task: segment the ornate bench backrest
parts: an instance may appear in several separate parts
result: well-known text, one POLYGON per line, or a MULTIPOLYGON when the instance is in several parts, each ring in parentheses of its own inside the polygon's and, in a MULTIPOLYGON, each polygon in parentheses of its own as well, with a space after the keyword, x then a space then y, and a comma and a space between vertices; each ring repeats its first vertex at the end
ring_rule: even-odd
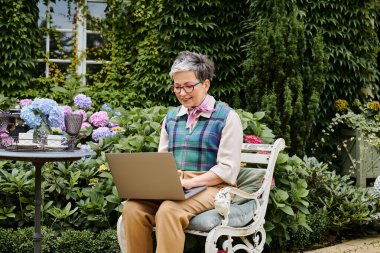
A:
POLYGON ((265 215, 268 203, 271 186, 273 182, 273 176, 275 165, 279 152, 285 148, 285 141, 281 138, 276 140, 274 144, 255 144, 243 143, 242 147, 241 162, 249 164, 246 166, 250 167, 254 165, 261 168, 266 169, 261 186, 258 190, 252 193, 252 196, 260 199, 260 208, 257 210, 255 220, 264 220, 265 215))

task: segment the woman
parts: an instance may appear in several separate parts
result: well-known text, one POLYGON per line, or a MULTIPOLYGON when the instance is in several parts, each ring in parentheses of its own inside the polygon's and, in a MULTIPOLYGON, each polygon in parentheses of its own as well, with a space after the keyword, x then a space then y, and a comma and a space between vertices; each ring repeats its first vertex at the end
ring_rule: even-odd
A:
POLYGON ((123 211, 123 220, 128 253, 142 253, 153 252, 152 235, 153 227, 156 227, 156 240, 157 244, 156 253, 182 253, 184 249, 185 236, 184 231, 188 225, 191 218, 200 213, 214 208, 214 198, 219 189, 228 185, 234 185, 240 168, 240 153, 243 137, 241 122, 236 112, 222 102, 216 102, 214 98, 208 94, 214 71, 214 63, 204 55, 187 51, 180 53, 174 62, 169 74, 174 81, 171 88, 182 106, 168 112, 165 118, 160 137, 159 152, 172 152, 176 161, 183 188, 188 189, 199 186, 208 185, 207 189, 189 199, 181 201, 163 200, 129 200, 125 205, 123 211))

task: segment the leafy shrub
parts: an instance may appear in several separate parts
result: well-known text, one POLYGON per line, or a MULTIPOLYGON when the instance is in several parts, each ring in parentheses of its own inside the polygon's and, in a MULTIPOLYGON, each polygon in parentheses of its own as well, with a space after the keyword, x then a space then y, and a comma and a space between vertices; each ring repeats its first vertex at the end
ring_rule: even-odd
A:
POLYGON ((310 210, 317 211, 321 209, 326 213, 330 220, 331 224, 330 229, 338 234, 343 231, 351 229, 359 225, 364 227, 370 224, 371 220, 371 216, 375 213, 380 201, 380 199, 372 197, 368 192, 368 189, 354 186, 348 175, 345 176, 337 175, 335 171, 329 171, 328 165, 323 163, 319 163, 313 159, 305 159, 306 163, 305 170, 309 175, 305 178, 309 187, 309 201, 311 204, 310 210))
POLYGON ((12 242, 14 238, 13 233, 13 229, 10 229, 0 228, 0 252, 6 252, 10 253, 13 252, 14 247, 13 246, 10 242, 12 242))
MULTIPOLYGON (((117 240, 116 231, 115 229, 107 229, 98 234, 95 233, 88 230, 78 231, 70 230, 66 230, 61 233, 55 231, 49 228, 43 227, 41 228, 43 236, 42 243, 42 251, 48 253, 58 253, 63 252, 68 253, 73 252, 102 252, 106 253, 107 252, 111 253, 120 252, 117 240)), ((0 252, 15 253, 29 253, 33 251, 33 241, 34 227, 26 227, 15 230, 0 228, 0 252)))
POLYGON ((94 251, 95 241, 94 233, 91 232, 87 230, 79 231, 69 230, 64 232, 63 232, 59 238, 57 239, 59 246, 59 247, 56 252, 59 253, 75 253, 79 252, 86 253, 92 253, 97 251, 94 251))
POLYGON ((289 230, 290 240, 286 241, 286 245, 285 248, 290 251, 294 252, 295 251, 302 251, 306 249, 310 248, 311 245, 316 244, 321 244, 324 240, 327 235, 330 226, 329 219, 328 215, 322 210, 314 212, 307 216, 307 223, 313 231, 310 231, 304 227, 300 227, 295 230, 289 230))
POLYGON ((117 238, 117 234, 115 229, 109 229, 101 231, 99 234, 97 234, 94 244, 95 246, 93 252, 120 252, 119 244, 118 243, 117 238))
POLYGON ((43 227, 41 228, 43 237, 42 242, 42 251, 46 253, 55 253, 60 246, 58 240, 57 241, 58 234, 59 233, 50 228, 44 227, 43 227))
POLYGON ((33 186, 34 169, 30 163, 17 162, 15 163, 7 162, 0 164, 0 213, 3 217, 0 220, 0 225, 8 227, 13 226, 15 227, 24 225, 32 221, 34 216, 31 210, 34 206, 33 202, 34 194, 34 184, 33 186))
POLYGON ((308 218, 308 223, 310 227, 314 230, 310 233, 310 240, 311 244, 315 243, 319 244, 323 243, 325 239, 328 234, 330 227, 330 218, 328 215, 328 213, 322 210, 316 210, 318 211, 312 213, 308 218))
POLYGON ((0 94, 0 110, 4 110, 5 111, 11 108, 13 108, 13 107, 16 103, 17 99, 16 98, 12 98, 5 96, 2 94, 0 94))
POLYGON ((305 172, 303 177, 307 184, 309 193, 307 199, 310 205, 309 208, 310 213, 307 218, 307 223, 311 230, 301 227, 288 229, 290 239, 285 244, 286 249, 291 250, 304 250, 315 244, 321 244, 329 232, 339 236, 345 236, 352 232, 358 235, 358 229, 364 231, 370 226, 372 215, 379 210, 380 204, 380 199, 372 197, 368 192, 368 189, 353 186, 348 176, 337 175, 335 171, 330 171, 327 163, 320 163, 314 158, 305 158, 303 164, 305 172))
POLYGON ((307 223, 306 216, 310 214, 308 208, 309 206, 309 202, 307 197, 309 193, 307 182, 304 178, 307 174, 304 169, 305 165, 304 161, 296 156, 290 157, 286 154, 280 153, 280 154, 277 160, 276 168, 274 172, 275 185, 274 189, 270 192, 270 197, 264 227, 267 232, 267 238, 266 242, 270 244, 271 247, 280 249, 284 248, 285 242, 290 240, 289 230, 297 230, 301 227, 303 227, 310 231, 312 230, 307 223))
MULTIPOLYGON (((160 106, 149 108, 134 108, 130 110, 120 109, 121 115, 114 118, 114 122, 123 127, 124 131, 110 137, 102 138, 97 142, 86 142, 95 152, 93 157, 71 163, 47 163, 42 170, 44 181, 42 187, 43 198, 44 202, 42 207, 43 223, 47 226, 57 231, 64 231, 68 229, 88 229, 92 231, 100 231, 114 226, 121 212, 121 200, 118 196, 112 177, 105 159, 105 152, 123 152, 156 151, 159 141, 159 136, 163 119, 169 108, 160 106)), ((286 229, 301 226, 307 227, 305 216, 308 204, 306 200, 307 193, 306 184, 303 179, 303 163, 300 158, 281 155, 275 172, 276 186, 270 195, 271 201, 268 210, 268 217, 266 225, 269 241, 273 238, 278 241, 290 238, 286 229)), ((22 225, 32 226, 33 216, 33 193, 32 189, 33 173, 25 174, 29 171, 34 171, 25 163, 16 163, 14 168, 12 163, 7 163, 7 167, 3 167, 3 175, 14 175, 10 177, 0 176, 0 186, 9 186, 0 188, 0 194, 8 201, 7 205, 18 207, 12 211, 16 216, 16 221, 22 225), (29 197, 19 201, 13 197, 16 192, 21 192, 20 197, 27 193, 29 197), (29 184, 18 183, 22 179, 29 184), (28 218, 23 224, 21 217, 28 218)), ((274 138, 272 131, 264 124, 259 121, 266 115, 262 112, 251 113, 241 110, 237 110, 242 122, 245 134, 253 134, 258 136, 266 143, 272 143, 274 138)), ((68 252, 74 248, 69 248, 69 243, 61 246, 69 236, 61 234, 65 239, 61 238, 58 244, 68 252)), ((70 243, 84 248, 84 242, 76 241, 70 243)), ((14 228, 17 223, 10 223, 14 228)), ((189 250, 194 248, 190 243, 189 250)), ((103 245, 96 243, 96 247, 103 245)), ((48 247, 54 248, 55 244, 48 247)), ((80 237, 85 238, 86 234, 80 237)))
POLYGON ((26 227, 28 228, 19 229, 15 231, 14 237, 12 243, 14 250, 14 252, 21 253, 30 253, 33 248, 33 240, 34 228, 32 227, 26 227))
MULTIPOLYGON (((34 227, 27 227, 23 228, 20 228, 16 230, 10 229, 6 229, 7 232, 11 233, 10 241, 4 243, 6 247, 11 246, 13 250, 7 251, 0 251, 1 252, 5 252, 12 253, 10 252, 21 253, 29 253, 33 251, 34 245, 33 243, 34 227)), ((49 228, 43 227, 41 229, 43 237, 42 241, 42 248, 43 252, 51 253, 55 253, 58 247, 57 235, 58 234, 49 228)))

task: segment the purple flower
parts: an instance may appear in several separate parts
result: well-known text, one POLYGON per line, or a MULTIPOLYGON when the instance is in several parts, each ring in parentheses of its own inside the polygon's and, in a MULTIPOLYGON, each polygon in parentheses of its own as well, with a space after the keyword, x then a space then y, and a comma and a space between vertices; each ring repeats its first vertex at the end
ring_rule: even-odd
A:
POLYGON ((29 105, 32 103, 32 99, 24 99, 20 100, 19 105, 20 103, 21 108, 29 105))
POLYGON ((108 126, 111 130, 111 128, 119 126, 120 125, 116 123, 112 123, 112 122, 108 124, 108 126))
POLYGON ((89 145, 84 144, 80 146, 80 152, 87 153, 90 155, 82 157, 82 160, 86 160, 92 156, 92 155, 96 154, 95 151, 93 151, 89 145))
POLYGON ((61 130, 65 132, 66 130, 64 122, 62 122, 59 127, 61 130))
POLYGON ((85 122, 87 118, 87 113, 83 110, 77 110, 72 113, 74 114, 82 114, 83 118, 82 116, 82 121, 85 122))
POLYGON ((78 94, 80 95, 75 96, 74 101, 74 105, 78 107, 83 109, 87 109, 91 108, 92 103, 91 98, 83 94, 78 94))
POLYGON ((69 106, 61 106, 63 107, 64 115, 67 115, 72 113, 72 108, 69 106))
POLYGON ((100 127, 104 127, 107 123, 108 119, 108 115, 107 112, 103 111, 98 111, 100 112, 97 112, 92 115, 91 116, 89 121, 95 126, 100 127))
POLYGON ((115 133, 111 132, 109 128, 107 127, 100 127, 96 129, 95 129, 92 134, 92 138, 94 141, 98 141, 101 138, 109 137, 115 135, 115 133))
POLYGON ((7 146, 11 145, 13 140, 7 132, 2 132, 0 135, 0 146, 7 146))

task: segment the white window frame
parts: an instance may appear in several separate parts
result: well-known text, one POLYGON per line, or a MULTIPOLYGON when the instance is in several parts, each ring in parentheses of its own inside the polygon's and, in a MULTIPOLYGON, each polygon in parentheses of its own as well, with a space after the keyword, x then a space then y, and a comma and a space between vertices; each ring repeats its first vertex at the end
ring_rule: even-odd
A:
MULTIPOLYGON (((81 55, 85 55, 87 46, 87 34, 100 34, 100 31, 87 30, 86 25, 86 18, 83 11, 83 7, 79 7, 77 3, 77 9, 79 17, 76 22, 77 30, 77 44, 76 53, 79 60, 79 66, 76 67, 76 71, 78 75, 83 75, 83 82, 85 82, 85 77, 87 64, 103 64, 105 61, 106 63, 110 61, 87 60, 85 56, 82 60, 81 55)), ((49 68, 50 62, 55 63, 70 63, 73 61, 69 59, 58 59, 49 57, 50 49, 50 35, 48 32, 46 35, 46 44, 45 53, 48 58, 47 63, 44 59, 39 59, 39 62, 45 62, 45 77, 49 77, 50 73, 49 68)), ((74 33, 76 31, 73 29, 58 28, 56 29, 58 32, 65 33, 70 32, 74 33)), ((86 0, 84 4, 91 3, 106 3, 106 0, 86 0)), ((47 15, 47 29, 50 30, 50 15, 47 15)), ((48 1, 47 10, 50 10, 50 1, 48 1)))

